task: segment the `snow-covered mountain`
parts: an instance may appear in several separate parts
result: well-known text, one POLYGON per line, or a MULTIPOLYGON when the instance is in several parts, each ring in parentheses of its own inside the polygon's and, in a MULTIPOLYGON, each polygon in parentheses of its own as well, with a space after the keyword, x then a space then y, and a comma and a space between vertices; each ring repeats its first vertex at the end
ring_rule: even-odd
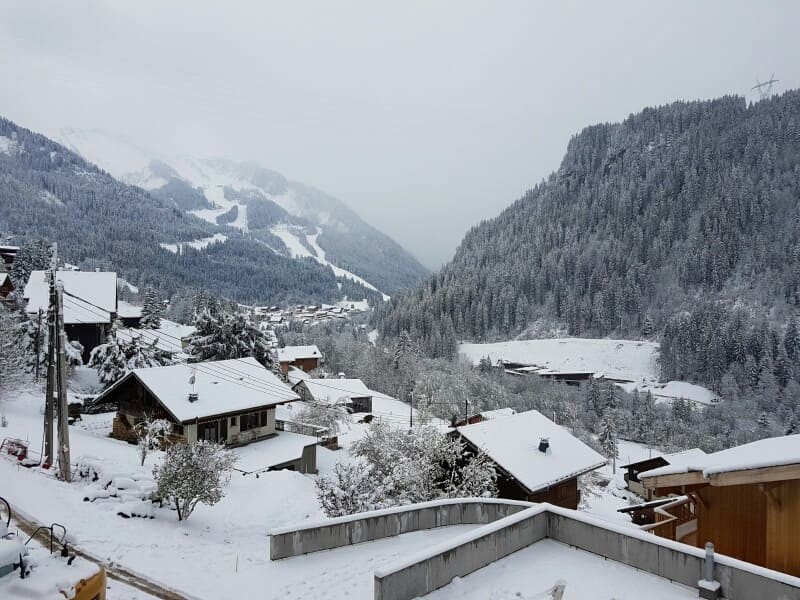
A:
MULTIPOLYGON (((124 137, 100 130, 63 129, 55 137, 61 143, 124 182, 148 190, 154 196, 173 202, 175 206, 215 225, 233 227, 250 237, 259 240, 278 253, 291 258, 312 258, 323 265, 330 266, 337 276, 347 278, 388 295, 415 284, 426 275, 426 269, 392 239, 366 223, 340 200, 305 184, 288 180, 280 174, 253 163, 221 158, 197 158, 185 156, 163 156, 124 137)), ((177 252, 181 242, 202 248, 210 242, 206 240, 180 240, 162 246, 177 252)))

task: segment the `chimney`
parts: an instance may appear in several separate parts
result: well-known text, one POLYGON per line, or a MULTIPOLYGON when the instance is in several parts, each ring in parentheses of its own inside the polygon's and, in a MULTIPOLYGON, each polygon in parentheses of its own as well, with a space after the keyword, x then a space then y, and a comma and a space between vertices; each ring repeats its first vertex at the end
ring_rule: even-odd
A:
POLYGON ((188 401, 191 403, 193 403, 197 401, 198 399, 198 394, 194 392, 190 392, 188 396, 188 401))
POLYGON ((548 453, 550 446, 549 442, 549 438, 545 437, 541 437, 540 440, 538 448, 539 451, 546 454, 548 453))

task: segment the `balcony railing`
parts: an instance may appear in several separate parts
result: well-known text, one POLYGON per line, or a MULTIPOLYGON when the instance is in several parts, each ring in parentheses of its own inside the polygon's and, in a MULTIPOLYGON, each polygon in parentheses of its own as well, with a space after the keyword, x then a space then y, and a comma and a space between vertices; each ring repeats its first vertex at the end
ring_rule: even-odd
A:
POLYGON ((655 523, 642 526, 642 530, 649 531, 660 537, 677 541, 687 541, 696 532, 697 524, 696 506, 693 500, 687 496, 681 496, 666 504, 654 508, 655 523))

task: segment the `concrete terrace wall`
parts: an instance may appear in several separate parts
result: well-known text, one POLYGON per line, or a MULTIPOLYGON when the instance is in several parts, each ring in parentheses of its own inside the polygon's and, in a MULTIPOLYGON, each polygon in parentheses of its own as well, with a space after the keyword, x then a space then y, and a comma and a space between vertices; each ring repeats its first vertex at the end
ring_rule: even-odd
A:
MULTIPOLYGON (((542 504, 479 528, 403 561, 375 571, 375 600, 406 600, 429 593, 446 585, 456 576, 462 577, 544 538, 549 538, 696 589, 701 578, 704 554, 703 550, 661 538, 633 528, 615 526, 567 509, 542 504)), ((715 579, 721 583, 723 596, 728 600, 800 600, 800 581, 796 578, 717 554, 715 565, 715 579)))
MULTIPOLYGON (((483 524, 483 526, 375 572, 375 600, 406 600, 427 594, 450 583, 455 576, 463 577, 546 537, 696 589, 702 574, 704 551, 633 528, 616 526, 585 514, 545 504, 486 499, 463 499, 438 501, 343 517, 294 529, 282 529, 271 532, 270 555, 273 560, 382 538, 434 527, 463 524, 483 524)), ((722 595, 728 600, 800 600, 800 579, 760 567, 722 555, 715 555, 714 577, 721 583, 722 595)))
POLYGON ((375 600, 407 600, 424 595, 449 584, 454 577, 463 577, 536 542, 546 537, 548 514, 544 508, 533 507, 487 525, 432 549, 426 558, 414 558, 404 563, 397 563, 388 568, 375 571, 375 600))
POLYGON ((531 507, 531 503, 507 500, 489 499, 454 499, 436 501, 342 517, 292 528, 276 529, 270 532, 270 559, 275 560, 379 539, 431 528, 454 525, 490 523, 531 507))

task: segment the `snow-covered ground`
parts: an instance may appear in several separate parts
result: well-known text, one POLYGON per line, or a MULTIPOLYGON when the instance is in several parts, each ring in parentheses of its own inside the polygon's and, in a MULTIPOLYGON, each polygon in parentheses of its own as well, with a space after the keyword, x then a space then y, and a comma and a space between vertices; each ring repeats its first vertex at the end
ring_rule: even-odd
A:
POLYGON ((671 381, 664 383, 638 382, 620 384, 621 388, 629 392, 633 392, 636 388, 641 393, 651 392, 656 401, 671 401, 677 398, 684 398, 703 405, 713 405, 720 401, 719 397, 710 390, 702 386, 681 381, 671 381))
POLYGON ((701 386, 679 381, 659 383, 658 362, 659 343, 642 341, 578 338, 554 338, 550 339, 520 340, 482 344, 464 343, 459 346, 459 352, 474 364, 488 356, 494 365, 500 360, 535 366, 548 372, 591 372, 595 375, 631 381, 619 385, 628 392, 637 389, 641 392, 651 391, 657 400, 670 401, 680 397, 702 404, 713 404, 718 398, 713 392, 701 386))
POLYGON ((625 440, 618 440, 618 457, 616 463, 616 474, 611 463, 582 477, 583 484, 580 510, 581 510, 613 523, 635 527, 627 514, 616 512, 620 509, 645 500, 625 489, 624 470, 620 466, 661 455, 664 453, 639 443, 625 440))
MULTIPOLYGON (((247 597, 315 599, 323 596, 334 599, 371 598, 374 569, 467 529, 462 527, 421 532, 345 549, 275 562, 268 561, 268 531, 272 528, 324 517, 316 498, 314 477, 290 471, 262 472, 258 478, 234 473, 225 498, 215 507, 200 505, 189 520, 180 524, 173 511, 151 507, 152 518, 122 518, 117 514, 131 499, 103 498, 99 484, 80 480, 69 485, 34 469, 25 469, 9 458, 0 458, 0 494, 40 521, 64 523, 75 543, 88 551, 199 598, 247 597)), ((70 429, 73 462, 93 463, 116 480, 112 486, 127 487, 135 497, 139 488, 144 489, 160 453, 150 453, 142 470, 138 466, 135 446, 108 437, 113 414, 87 415, 70 429)), ((0 403, 8 418, 8 427, 0 430, 1 437, 17 437, 29 441, 31 449, 38 452, 41 446, 43 392, 33 387, 0 397, 0 403)), ((378 398, 374 404, 382 419, 396 418, 398 426, 408 415, 408 406, 396 400, 378 398)), ((318 448, 318 468, 325 474, 339 460, 349 460, 345 450, 335 452, 318 448)), ((269 440, 241 448, 244 462, 258 464, 260 449, 269 454, 269 440)), ((363 435, 366 425, 354 423, 344 437, 347 443, 363 435)))
MULTIPOLYGON (((300 228, 284 224, 272 226, 271 232, 282 240, 291 254, 295 258, 304 258, 309 257, 326 266, 330 266, 336 276, 349 279, 374 291, 379 291, 376 287, 359 276, 349 271, 339 267, 327 260, 325 251, 318 245, 317 238, 323 232, 317 227, 315 234, 307 234, 300 228), (312 248, 312 253, 300 238, 301 234, 305 238, 306 244, 312 248)), ((384 301, 388 301, 390 297, 386 294, 382 294, 384 301)))
POLYGON ((213 243, 224 242, 229 238, 223 234, 217 233, 212 236, 198 239, 188 242, 181 242, 172 244, 160 243, 160 247, 173 253, 179 253, 185 245, 200 250, 198 249, 203 249, 213 243))

